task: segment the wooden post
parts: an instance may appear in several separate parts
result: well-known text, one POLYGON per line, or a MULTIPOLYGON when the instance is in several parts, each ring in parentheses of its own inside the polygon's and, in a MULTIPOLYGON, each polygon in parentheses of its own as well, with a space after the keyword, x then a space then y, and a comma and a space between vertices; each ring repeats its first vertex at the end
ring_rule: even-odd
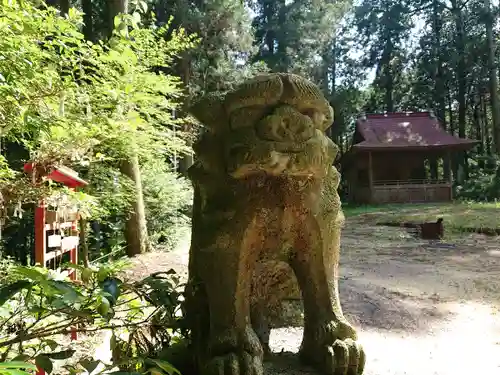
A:
MULTIPOLYGON (((453 173, 452 175, 450 168, 449 171, 447 178, 448 176, 449 187, 449 191, 450 201, 454 200, 453 199, 453 173)), ((449 151, 448 150, 447 155, 448 165, 452 166, 451 165, 451 152, 449 151)))
POLYGON ((373 177, 372 158, 372 153, 370 152, 368 152, 368 177, 370 196, 370 200, 369 198, 370 203, 372 203, 373 197, 373 177))
MULTIPOLYGON (((73 264, 77 265, 78 263, 78 249, 76 245, 74 248, 70 250, 70 262, 73 264)), ((72 231, 72 235, 77 236, 78 236, 78 217, 74 222, 73 220, 71 231, 72 231)), ((76 341, 77 339, 77 334, 76 327, 71 327, 70 337, 72 341, 76 341)), ((77 276, 76 271, 77 273, 76 269, 72 269, 70 275, 69 275, 71 280, 75 281, 77 276)))
MULTIPOLYGON (((39 266, 45 267, 46 242, 45 219, 45 213, 46 215, 45 206, 45 202, 42 200, 35 209, 34 221, 35 243, 35 263, 41 265, 39 266)), ((45 375, 45 371, 37 366, 37 370, 36 375, 45 375)))
POLYGON ((35 263, 39 264, 43 267, 45 267, 46 242, 45 219, 46 211, 45 202, 42 200, 36 208, 34 217, 35 235, 35 263))

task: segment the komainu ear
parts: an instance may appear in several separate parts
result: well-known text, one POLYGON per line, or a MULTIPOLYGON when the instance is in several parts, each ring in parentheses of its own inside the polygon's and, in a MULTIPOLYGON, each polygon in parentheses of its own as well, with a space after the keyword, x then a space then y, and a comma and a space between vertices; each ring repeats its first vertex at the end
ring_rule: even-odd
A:
POLYGON ((211 93, 203 97, 197 101, 189 108, 189 112, 200 122, 214 132, 221 132, 226 131, 229 127, 229 120, 223 104, 224 103, 225 95, 220 93, 211 93))

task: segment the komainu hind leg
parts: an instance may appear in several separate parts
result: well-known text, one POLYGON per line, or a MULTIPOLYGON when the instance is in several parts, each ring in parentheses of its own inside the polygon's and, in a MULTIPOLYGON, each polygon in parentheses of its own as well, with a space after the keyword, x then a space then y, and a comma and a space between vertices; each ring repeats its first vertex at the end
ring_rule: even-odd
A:
POLYGON ((269 343, 270 338, 271 326, 265 310, 265 306, 253 306, 251 310, 251 320, 252 326, 261 344, 263 351, 265 357, 271 354, 269 343))
POLYGON ((347 322, 342 313, 339 301, 337 283, 335 279, 336 275, 330 275, 329 272, 333 272, 332 264, 328 264, 328 257, 323 256, 323 241, 314 219, 302 222, 305 229, 301 229, 296 245, 296 254, 291 260, 291 265, 295 272, 301 289, 304 305, 304 335, 300 351, 300 357, 306 363, 313 366, 323 374, 328 375, 357 375, 362 374, 365 363, 365 355, 361 346, 356 342, 357 336, 355 329, 347 322))

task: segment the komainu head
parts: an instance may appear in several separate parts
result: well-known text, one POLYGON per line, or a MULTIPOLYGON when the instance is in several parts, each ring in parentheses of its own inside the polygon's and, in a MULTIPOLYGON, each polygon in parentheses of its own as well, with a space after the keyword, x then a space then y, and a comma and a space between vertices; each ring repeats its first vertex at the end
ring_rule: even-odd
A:
POLYGON ((325 135, 325 131, 333 122, 333 110, 317 86, 298 75, 277 73, 263 75, 246 82, 224 96, 209 95, 191 107, 191 113, 206 126, 207 130, 194 147, 201 167, 208 173, 227 174, 234 178, 244 178, 253 175, 265 174, 277 176, 285 175, 318 178, 325 176, 337 153, 337 146, 325 135))

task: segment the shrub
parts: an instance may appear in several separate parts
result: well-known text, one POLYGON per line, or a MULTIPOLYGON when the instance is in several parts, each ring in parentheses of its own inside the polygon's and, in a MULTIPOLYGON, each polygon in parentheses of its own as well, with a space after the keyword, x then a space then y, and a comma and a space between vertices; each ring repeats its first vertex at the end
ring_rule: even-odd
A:
POLYGON ((173 171, 168 171, 164 165, 158 164, 154 165, 148 164, 142 171, 144 197, 146 209, 146 215, 148 222, 148 231, 152 240, 160 242, 168 248, 174 247, 179 239, 184 235, 186 230, 189 226, 189 215, 191 207, 193 194, 190 182, 173 171))
POLYGON ((496 156, 488 156, 484 157, 476 157, 475 159, 471 159, 469 165, 469 178, 461 184, 457 185, 456 190, 457 196, 464 199, 479 201, 494 201, 500 197, 500 158, 496 156))
POLYGON ((81 274, 82 283, 72 282, 60 272, 37 267, 9 265, 9 273, 3 275, 3 285, 0 289, 0 362, 7 362, 0 370, 0 374, 22 374, 21 369, 35 364, 50 374, 54 368, 54 360, 67 360, 63 370, 69 374, 81 374, 84 370, 90 372, 100 365, 107 369, 118 368, 122 371, 132 371, 136 373, 175 374, 179 373, 173 366, 159 358, 161 352, 186 337, 181 309, 182 295, 179 290, 179 281, 173 271, 151 275, 138 282, 129 282, 119 277, 126 265, 123 261, 92 268, 75 267, 81 274), (112 330, 110 344, 113 354, 112 363, 104 364, 90 357, 74 358, 75 351, 70 348, 61 346, 57 341, 58 335, 68 335, 73 327, 79 332, 93 334, 106 330, 112 330))

